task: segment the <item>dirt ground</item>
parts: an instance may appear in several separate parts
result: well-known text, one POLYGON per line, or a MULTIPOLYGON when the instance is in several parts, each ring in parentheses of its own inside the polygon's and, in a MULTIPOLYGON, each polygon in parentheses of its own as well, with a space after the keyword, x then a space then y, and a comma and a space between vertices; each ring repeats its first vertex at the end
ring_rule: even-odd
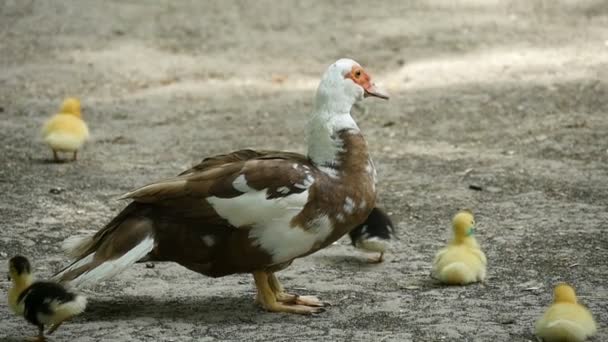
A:
MULTIPOLYGON (((379 172, 379 201, 398 226, 398 237, 385 263, 373 266, 345 240, 297 262, 278 275, 288 289, 304 294, 315 294, 333 303, 329 310, 313 317, 266 313, 253 304, 252 276, 243 274, 213 280, 173 264, 137 265, 111 280, 83 291, 91 301, 85 313, 56 332, 55 341, 531 341, 534 321, 550 301, 552 286, 563 280, 575 285, 581 301, 594 313, 600 329, 593 341, 608 341, 608 133, 608 4, 604 1, 479 1, 282 1, 59 1, 1 0, 0 5, 0 232, 0 263, 19 252, 32 258, 41 277, 48 276, 67 262, 59 243, 75 232, 97 230, 125 205, 116 196, 139 185, 175 174, 210 155, 247 147, 305 151, 303 127, 311 107, 314 89, 324 68, 339 57, 350 56, 364 65, 394 95, 389 102, 366 100, 354 113, 368 140, 379 172), (432 256, 449 238, 449 221, 458 208, 473 208, 479 225, 478 239, 489 259, 487 286, 441 287, 429 278, 432 256), (93 137, 76 163, 50 164, 51 153, 38 136, 41 125, 67 95, 80 96, 93 137)), ((10 314, 6 305, 0 305, 0 340, 16 342, 36 329, 10 314)), ((9 285, 5 278, 0 284, 3 294, 9 285)))

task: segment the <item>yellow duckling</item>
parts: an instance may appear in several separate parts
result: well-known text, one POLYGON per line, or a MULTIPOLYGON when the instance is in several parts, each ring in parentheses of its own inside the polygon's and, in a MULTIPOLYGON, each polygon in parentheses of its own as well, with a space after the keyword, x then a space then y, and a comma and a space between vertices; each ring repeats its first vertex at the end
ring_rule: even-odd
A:
POLYGON ((433 262, 432 275, 435 278, 446 284, 461 285, 485 280, 487 262, 485 254, 481 250, 476 240, 473 235, 475 222, 472 212, 468 210, 462 210, 456 214, 452 221, 454 237, 447 247, 443 248, 437 253, 433 262))
POLYGON ((590 312, 583 306, 577 303, 577 299, 574 289, 567 284, 558 284, 554 290, 554 300, 552 305, 546 310, 541 318, 536 322, 535 331, 536 335, 546 342, 554 342, 558 341, 571 342, 580 342, 585 340, 596 333, 596 324, 590 312))
POLYGON ((67 291, 64 287, 57 283, 39 281, 35 282, 28 259, 22 256, 15 256, 9 260, 9 279, 12 280, 12 286, 8 292, 8 300, 9 306, 14 313, 19 315, 23 315, 27 321, 37 326, 39 330, 38 336, 33 340, 38 341, 45 341, 44 330, 44 325, 52 325, 47 334, 52 334, 63 322, 81 313, 85 310, 87 302, 85 297, 67 291))
POLYGON ((88 128, 81 116, 81 108, 80 101, 75 98, 66 98, 63 103, 59 113, 55 115, 46 122, 42 129, 42 133, 44 140, 51 148, 53 152, 53 157, 56 162, 60 161, 58 152, 70 152, 74 154, 72 160, 77 160, 77 153, 89 136, 88 128))

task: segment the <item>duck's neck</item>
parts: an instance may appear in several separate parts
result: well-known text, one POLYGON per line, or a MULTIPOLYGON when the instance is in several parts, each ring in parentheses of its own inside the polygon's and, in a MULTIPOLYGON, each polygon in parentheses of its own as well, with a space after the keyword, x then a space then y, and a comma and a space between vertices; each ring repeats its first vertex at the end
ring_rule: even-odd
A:
POLYGON ((454 245, 462 245, 478 249, 479 245, 476 240, 473 236, 466 236, 462 237, 456 236, 452 241, 453 246, 454 245))
POLYGON ((343 133, 357 134, 361 132, 349 112, 350 108, 346 111, 338 113, 326 111, 324 107, 320 110, 316 108, 309 120, 307 129, 308 141, 308 157, 319 167, 340 168, 340 155, 351 152, 345 144, 343 133))
POLYGON ((33 282, 33 275, 24 275, 26 276, 21 276, 17 278, 12 280, 12 286, 8 292, 8 304, 12 311, 18 314, 23 314, 23 306, 19 306, 19 297, 23 291, 29 287, 33 282))
POLYGON ((15 291, 20 293, 21 292, 27 288, 32 284, 34 279, 32 274, 28 274, 26 275, 22 275, 17 278, 13 279, 13 289, 15 289, 15 291))

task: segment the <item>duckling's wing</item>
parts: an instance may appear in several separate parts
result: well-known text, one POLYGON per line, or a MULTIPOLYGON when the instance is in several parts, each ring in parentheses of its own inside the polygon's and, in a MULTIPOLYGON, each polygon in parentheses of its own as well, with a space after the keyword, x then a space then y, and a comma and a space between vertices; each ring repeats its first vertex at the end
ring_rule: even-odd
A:
POLYGON ((478 258, 484 266, 487 264, 487 260, 485 255, 484 252, 479 249, 470 249, 470 252, 478 258))
POLYGON ((432 265, 432 273, 435 273, 440 264, 442 259, 445 255, 448 252, 449 248, 444 248, 440 250, 435 254, 434 259, 432 265))
POLYGON ((24 317, 31 323, 37 325, 43 325, 47 324, 49 319, 51 319, 56 312, 57 307, 63 304, 75 300, 76 296, 72 293, 67 291, 64 287, 58 284, 50 282, 36 282, 23 291, 18 300, 24 304, 24 317))

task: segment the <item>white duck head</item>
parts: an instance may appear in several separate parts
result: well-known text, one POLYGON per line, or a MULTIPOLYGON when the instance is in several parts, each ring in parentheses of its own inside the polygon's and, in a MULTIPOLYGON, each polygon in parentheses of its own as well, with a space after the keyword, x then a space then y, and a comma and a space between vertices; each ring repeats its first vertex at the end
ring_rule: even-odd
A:
POLYGON ((342 149, 342 142, 336 137, 335 133, 344 130, 360 131, 350 114, 353 105, 367 96, 373 96, 388 100, 388 94, 374 83, 370 75, 354 60, 344 58, 338 60, 327 68, 321 79, 316 95, 314 108, 308 123, 308 156, 318 165, 331 165, 335 163, 336 156, 342 149))
POLYGON ((388 99, 389 95, 374 83, 370 75, 355 61, 351 59, 343 58, 329 66, 323 75, 317 90, 315 101, 315 112, 327 112, 337 114, 349 113, 353 105, 357 102, 368 96, 379 97, 377 98, 388 99))

